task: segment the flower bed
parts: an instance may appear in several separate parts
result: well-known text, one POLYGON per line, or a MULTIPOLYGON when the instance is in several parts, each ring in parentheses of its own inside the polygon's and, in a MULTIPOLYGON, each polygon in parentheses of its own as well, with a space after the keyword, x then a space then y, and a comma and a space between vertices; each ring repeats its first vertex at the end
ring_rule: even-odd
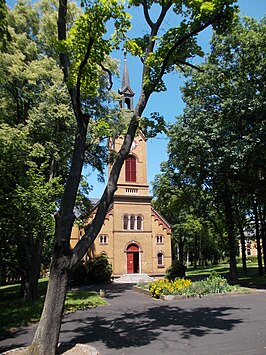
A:
POLYGON ((210 294, 215 294, 219 293, 221 294, 231 292, 236 290, 236 286, 230 286, 227 282, 227 280, 223 278, 219 275, 217 273, 213 272, 206 280, 193 282, 191 280, 182 278, 171 281, 166 279, 162 279, 154 281, 149 284, 149 291, 154 298, 161 298, 161 296, 166 296, 170 295, 173 296, 177 295, 187 297, 192 297, 205 295, 210 294))

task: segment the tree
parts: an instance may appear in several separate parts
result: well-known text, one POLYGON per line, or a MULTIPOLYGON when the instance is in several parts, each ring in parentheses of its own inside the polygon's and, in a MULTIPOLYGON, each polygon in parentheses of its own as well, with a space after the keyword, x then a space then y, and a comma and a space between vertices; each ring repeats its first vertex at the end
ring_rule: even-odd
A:
POLYGON ((205 64, 200 67, 200 72, 194 73, 183 89, 186 106, 184 115, 178 118, 178 122, 173 126, 170 133, 169 154, 169 164, 174 169, 179 169, 182 177, 202 186, 212 192, 213 199, 223 212, 227 229, 230 258, 230 277, 232 281, 237 279, 236 261, 237 247, 238 224, 237 201, 249 198, 249 205, 246 209, 246 213, 250 212, 254 198, 265 204, 265 183, 263 178, 265 174, 265 109, 265 87, 263 83, 265 59, 265 19, 258 23, 250 18, 236 24, 230 35, 215 34, 212 41, 212 50, 205 64))
POLYGON ((209 192, 201 187, 191 183, 189 179, 183 179, 180 173, 164 162, 160 165, 162 173, 156 176, 153 185, 154 200, 155 208, 162 213, 172 225, 172 240, 178 250, 177 256, 181 262, 184 262, 186 255, 190 254, 190 260, 194 262, 195 267, 198 261, 200 263, 211 261, 212 262, 218 262, 224 251, 221 246, 223 243, 223 235, 224 231, 219 217, 216 211, 216 206, 213 205, 211 196, 209 192))
POLYGON ((11 36, 8 30, 7 14, 7 10, 6 1, 4 0, 0 0, 0 20, 1 18, 0 27, 0 48, 5 50, 7 42, 11 40, 11 36))
POLYGON ((104 86, 99 80, 98 69, 106 71, 105 62, 106 57, 125 35, 125 31, 129 25, 128 17, 120 3, 112 1, 97 1, 85 3, 84 15, 79 18, 68 38, 66 29, 67 0, 60 0, 58 16, 58 35, 60 51, 60 60, 70 96, 77 125, 72 158, 69 173, 62 197, 59 210, 56 216, 55 241, 47 293, 43 311, 33 342, 28 351, 32 354, 54 354, 57 346, 69 273, 72 267, 81 259, 95 239, 101 227, 117 186, 117 181, 122 165, 128 154, 139 124, 139 120, 152 93, 160 90, 164 87, 163 76, 174 69, 176 64, 185 65, 184 61, 191 55, 199 52, 199 48, 196 44, 196 37, 198 33, 211 25, 221 29, 230 23, 234 13, 233 0, 223 1, 217 0, 205 2, 191 1, 177 2, 154 2, 159 8, 159 14, 157 19, 153 21, 149 14, 149 10, 153 3, 144 1, 140 2, 135 1, 131 4, 135 6, 142 6, 150 34, 142 38, 128 41, 127 48, 133 53, 140 56, 143 66, 143 78, 141 94, 130 120, 123 144, 114 161, 105 190, 99 204, 95 218, 87 228, 84 235, 73 250, 70 249, 70 234, 75 217, 73 212, 85 155, 86 139, 93 112, 92 107, 83 105, 81 100, 84 95, 93 99, 104 86), (184 17, 178 27, 170 29, 160 36, 159 31, 165 16, 171 8, 178 15, 184 17), (108 36, 106 25, 112 19, 115 30, 113 38, 108 36), (183 12, 183 6, 187 6, 187 12, 183 12))
MULTIPOLYGON (((0 104, 1 110, 0 120, 1 128, 0 146, 1 154, 1 217, 0 225, 1 231, 1 252, 0 267, 2 283, 6 279, 5 274, 22 280, 22 296, 26 301, 34 300, 37 296, 38 275, 40 274, 40 265, 50 260, 52 234, 48 226, 53 227, 53 214, 56 210, 68 169, 71 156, 75 130, 73 113, 66 87, 62 86, 63 74, 57 64, 55 38, 57 11, 57 2, 53 0, 43 0, 33 5, 21 0, 7 15, 9 30, 13 39, 0 54, 1 70, 0 88, 1 96, 0 104), (50 208, 47 199, 44 204, 42 199, 45 195, 50 197, 50 208), (46 189, 41 190, 36 186, 41 183, 46 189), (29 194, 35 195, 35 202, 29 198, 29 194), (46 251, 45 259, 41 254, 41 249, 46 251), (43 220, 50 221, 45 228, 43 220), (49 187, 54 187, 53 195, 49 187), (23 208, 23 214, 17 207, 23 208), (19 231, 20 238, 16 238, 19 231), (43 242, 46 248, 42 248, 43 242)), ((82 100, 82 104, 93 108, 93 115, 98 119, 90 123, 90 133, 85 140, 90 149, 84 161, 102 172, 102 163, 107 160, 106 148, 98 144, 116 126, 120 117, 102 103, 110 99, 103 90, 98 90, 98 97, 88 102, 86 98, 82 100)), ((76 212, 83 213, 80 202, 88 204, 87 191, 83 182, 80 186, 76 203, 76 212)), ((68 11, 68 28, 82 12, 74 3, 70 3, 68 11)), ((107 57, 108 67, 116 71, 116 62, 107 57)), ((106 75, 102 73, 98 79, 106 82, 106 75)))
MULTIPOLYGON (((53 214, 59 198, 67 169, 68 159, 67 152, 71 150, 73 139, 73 119, 72 110, 65 88, 59 89, 62 84, 63 78, 61 70, 57 68, 55 59, 48 56, 44 46, 45 41, 39 41, 46 33, 42 26, 42 20, 50 15, 47 11, 44 15, 39 11, 40 3, 32 6, 22 1, 15 5, 14 9, 7 12, 7 18, 9 25, 9 32, 12 36, 12 41, 6 43, 5 51, 0 51, 1 72, 0 87, 1 99, 0 103, 1 111, 0 120, 1 130, 0 141, 1 163, 1 219, 0 223, 1 233, 0 237, 1 247, 1 267, 2 281, 5 281, 5 273, 20 275, 22 284, 22 297, 26 300, 34 300, 37 296, 37 287, 41 264, 43 260, 41 251, 44 243, 46 252, 51 254, 51 241, 54 224, 53 214)), ((46 255, 46 264, 51 255, 46 255)))

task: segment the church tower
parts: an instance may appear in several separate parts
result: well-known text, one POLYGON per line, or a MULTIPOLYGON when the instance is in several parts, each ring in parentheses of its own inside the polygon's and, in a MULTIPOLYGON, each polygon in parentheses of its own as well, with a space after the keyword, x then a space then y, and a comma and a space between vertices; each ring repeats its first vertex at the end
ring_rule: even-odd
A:
MULTIPOLYGON (((149 194, 149 188, 147 180, 147 161, 146 144, 147 140, 143 133, 140 131, 133 141, 130 151, 122 167, 118 181, 117 189, 101 230, 89 252, 89 257, 93 257, 100 254, 106 255, 112 265, 113 273, 115 277, 123 275, 139 274, 140 279, 143 279, 143 273, 152 276, 159 275, 164 275, 166 270, 171 264, 171 228, 169 224, 151 205, 151 197, 149 194)), ((122 82, 122 87, 118 91, 121 97, 121 109, 133 111, 133 101, 134 93, 130 85, 126 57, 124 52, 124 64, 122 82)), ((119 152, 124 140, 124 136, 120 136, 113 139, 110 138, 108 146, 114 150, 119 152)), ((87 220, 87 224, 94 218, 97 208, 97 204, 87 220)), ((108 168, 108 174, 110 173, 111 165, 108 168)), ((133 275, 135 278, 139 275, 133 275)))
MULTIPOLYGON (((129 154, 122 168, 118 182, 118 188, 115 194, 117 196, 135 196, 132 198, 139 196, 147 196, 149 195, 147 179, 147 166, 146 143, 146 139, 143 133, 140 131, 133 141, 129 154)), ((124 63, 121 89, 117 90, 120 95, 120 103, 121 109, 133 111, 133 98, 135 94, 130 85, 126 56, 126 52, 124 50, 124 63)), ((119 152, 125 138, 121 136, 115 139, 110 138, 109 143, 109 147, 119 152)), ((109 167, 108 176, 110 172, 111 164, 109 167)))
POLYGON ((133 111, 133 98, 135 94, 131 88, 130 85, 129 75, 128 70, 126 56, 126 50, 124 50, 124 63, 122 81, 122 85, 121 89, 118 90, 118 92, 121 96, 121 108, 126 108, 131 111, 133 111))

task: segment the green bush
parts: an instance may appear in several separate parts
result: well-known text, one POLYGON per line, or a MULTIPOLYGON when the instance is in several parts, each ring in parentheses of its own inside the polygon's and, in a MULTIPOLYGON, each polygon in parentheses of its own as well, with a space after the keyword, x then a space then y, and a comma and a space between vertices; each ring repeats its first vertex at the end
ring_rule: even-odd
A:
POLYGON ((236 288, 228 285, 227 280, 223 278, 214 271, 213 271, 207 279, 201 281, 191 282, 191 280, 181 279, 176 279, 172 281, 164 279, 157 280, 149 284, 149 290, 153 298, 160 298, 161 295, 181 295, 189 297, 197 296, 215 293, 223 293, 230 292, 236 288))
POLYGON ((185 277, 186 270, 186 266, 182 264, 182 262, 178 260, 174 260, 173 259, 172 264, 166 271, 166 278, 173 281, 177 278, 181 278, 185 277))
POLYGON ((257 256, 248 256, 247 259, 247 263, 257 263, 258 261, 258 260, 257 256))
POLYGON ((183 294, 187 296, 193 296, 210 294, 215 293, 224 293, 231 292, 234 288, 228 284, 226 279, 222 278, 219 274, 214 271, 213 271, 207 279, 205 280, 194 282, 186 289, 185 289, 183 294))
POLYGON ((99 255, 101 256, 97 256, 93 259, 91 259, 86 263, 87 273, 87 282, 90 283, 109 282, 111 279, 112 271, 112 267, 110 263, 109 262, 107 257, 103 255, 99 255))
POLYGON ((80 261, 77 265, 75 265, 71 271, 70 276, 70 283, 73 285, 85 285, 87 281, 87 269, 84 263, 85 262, 80 261))

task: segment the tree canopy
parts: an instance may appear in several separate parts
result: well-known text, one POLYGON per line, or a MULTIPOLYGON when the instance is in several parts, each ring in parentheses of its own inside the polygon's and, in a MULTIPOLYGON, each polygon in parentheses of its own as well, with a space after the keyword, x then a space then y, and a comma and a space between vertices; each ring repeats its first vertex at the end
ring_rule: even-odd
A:
POLYGON ((214 201, 223 207, 229 240, 231 260, 231 275, 232 279, 236 278, 235 256, 237 252, 236 247, 236 240, 238 233, 238 221, 239 209, 246 215, 250 214, 254 199, 263 206, 265 205, 265 87, 265 45, 265 18, 260 23, 252 19, 246 18, 236 23, 229 35, 217 33, 213 36, 211 44, 211 52, 204 64, 199 67, 199 71, 192 72, 183 89, 183 96, 186 106, 183 115, 177 118, 177 122, 170 128, 169 159, 168 165, 174 171, 179 173, 182 179, 192 185, 202 186, 205 190, 211 192, 214 201))
MULTIPOLYGON (((116 190, 119 173, 128 154, 145 108, 152 93, 164 89, 163 75, 184 66, 192 67, 188 60, 195 55, 202 54, 197 42, 197 35, 211 25, 220 33, 230 26, 235 16, 235 0, 218 0, 206 1, 202 0, 164 1, 130 1, 129 6, 139 7, 143 12, 148 30, 147 34, 140 38, 126 40, 126 33, 130 26, 130 17, 123 2, 110 0, 82 1, 83 11, 77 16, 71 16, 72 5, 66 0, 60 0, 58 4, 57 40, 54 35, 54 15, 41 17, 44 22, 39 27, 39 11, 26 3, 18 2, 16 15, 11 23, 21 46, 20 51, 14 60, 20 67, 12 69, 7 76, 18 78, 20 91, 18 97, 16 89, 14 95, 16 106, 13 102, 15 125, 21 124, 31 130, 40 140, 45 132, 39 127, 42 123, 38 119, 31 127, 28 123, 31 111, 38 105, 42 94, 47 95, 51 80, 45 74, 52 72, 53 68, 46 72, 37 70, 33 76, 34 68, 38 68, 39 60, 48 66, 53 61, 55 70, 62 68, 64 84, 56 85, 57 89, 51 99, 56 99, 59 93, 65 95, 68 91, 69 99, 65 107, 66 111, 63 117, 64 130, 71 129, 71 138, 65 142, 59 138, 52 141, 52 148, 65 153, 64 142, 71 145, 71 158, 63 160, 64 174, 64 187, 55 219, 55 234, 49 283, 42 316, 32 344, 28 351, 32 354, 54 354, 57 346, 68 280, 71 268, 82 258, 98 234, 116 190), (139 56, 142 64, 142 75, 141 92, 126 128, 122 147, 115 157, 105 190, 99 202, 95 217, 74 249, 70 249, 70 236, 75 216, 74 212, 84 163, 93 162, 94 142, 105 129, 108 118, 115 126, 117 121, 114 111, 108 109, 110 78, 115 66, 108 56, 120 43, 133 54, 139 56), (173 27, 164 30, 162 25, 168 14, 175 17, 175 23, 173 27), (154 5, 158 8, 158 16, 151 18, 150 11, 154 5), (66 121, 68 109, 72 112, 72 116, 66 121), (75 128, 68 126, 74 118, 75 128), (30 97, 35 91, 37 96, 30 97), (27 77, 25 71, 29 71, 27 77)), ((50 167, 54 152, 46 142, 37 140, 31 147, 33 166, 39 171, 46 164, 50 167)), ((60 118, 62 110, 58 111, 55 103, 52 110, 42 106, 54 119, 60 118)), ((57 4, 44 1, 42 7, 46 11, 57 10, 57 4)), ((21 194, 26 200, 27 194, 22 188, 21 194)), ((37 112, 31 118, 37 120, 37 112)), ((30 133, 29 140, 34 136, 30 133)))

